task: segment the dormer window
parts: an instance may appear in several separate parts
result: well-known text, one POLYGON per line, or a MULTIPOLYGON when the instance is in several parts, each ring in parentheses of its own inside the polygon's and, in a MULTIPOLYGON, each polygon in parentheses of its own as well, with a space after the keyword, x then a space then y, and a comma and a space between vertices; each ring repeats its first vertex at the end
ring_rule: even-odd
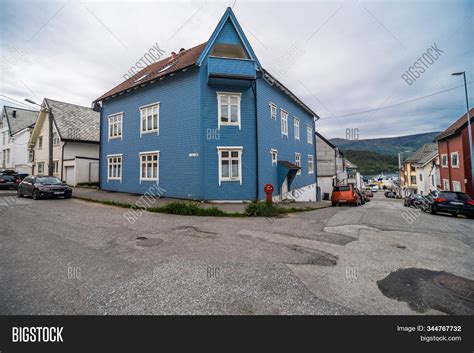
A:
POLYGON ((232 44, 215 44, 212 49, 212 50, 210 54, 212 56, 218 57, 233 58, 244 59, 248 59, 248 57, 245 52, 245 50, 241 47, 243 46, 232 44))

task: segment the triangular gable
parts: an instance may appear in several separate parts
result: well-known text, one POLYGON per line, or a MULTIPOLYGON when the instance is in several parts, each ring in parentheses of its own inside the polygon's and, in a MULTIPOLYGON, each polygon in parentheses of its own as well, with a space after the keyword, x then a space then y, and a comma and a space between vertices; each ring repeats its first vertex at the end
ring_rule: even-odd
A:
POLYGON ((209 53, 215 43, 225 43, 234 44, 238 40, 242 45, 248 56, 256 62, 258 70, 261 66, 252 48, 234 14, 231 8, 229 6, 209 39, 205 48, 202 52, 196 64, 200 66, 209 53))

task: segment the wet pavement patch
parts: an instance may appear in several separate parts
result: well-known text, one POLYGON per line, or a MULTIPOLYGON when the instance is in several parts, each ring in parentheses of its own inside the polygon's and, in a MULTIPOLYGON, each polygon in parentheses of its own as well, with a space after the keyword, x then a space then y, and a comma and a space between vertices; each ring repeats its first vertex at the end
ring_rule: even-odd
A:
POLYGON ((137 240, 138 240, 137 245, 143 247, 150 247, 157 246, 161 245, 164 241, 162 239, 158 238, 154 238, 138 237, 137 240), (142 238, 141 240, 138 238, 142 238))
POLYGON ((474 281, 443 271, 434 271, 426 269, 416 268, 398 269, 390 274, 382 280, 376 281, 381 292, 387 297, 401 301, 407 302, 410 308, 415 311, 422 313, 430 309, 434 309, 448 314, 457 315, 474 315, 474 281))
POLYGON ((338 257, 334 255, 320 250, 316 250, 303 247, 295 245, 288 245, 289 248, 303 255, 302 259, 295 262, 288 263, 288 264, 301 265, 310 265, 331 266, 335 266, 337 262, 338 257))

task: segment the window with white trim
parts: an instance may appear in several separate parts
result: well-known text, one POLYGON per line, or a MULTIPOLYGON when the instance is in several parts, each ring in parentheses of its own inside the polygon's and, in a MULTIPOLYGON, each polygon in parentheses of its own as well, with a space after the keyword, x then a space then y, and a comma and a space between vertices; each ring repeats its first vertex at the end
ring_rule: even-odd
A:
POLYGON ((310 175, 314 174, 314 159, 313 155, 308 155, 308 174, 310 175))
POLYGON ((277 113, 277 106, 273 103, 270 102, 269 104, 270 108, 271 116, 272 119, 276 119, 277 113))
POLYGON ((301 175, 301 154, 299 153, 295 153, 295 165, 299 167, 300 167, 300 168, 297 173, 298 176, 301 175))
POLYGON ((451 166, 454 168, 459 168, 459 157, 458 152, 452 152, 451 155, 451 166))
POLYGON ((33 149, 29 149, 28 152, 28 162, 31 162, 29 163, 33 162, 34 156, 34 151, 33 149))
POLYGON ((59 134, 57 132, 53 132, 53 144, 54 146, 59 145, 60 141, 59 134))
POLYGON ((53 175, 58 175, 59 173, 59 162, 58 160, 54 160, 53 163, 53 175))
POLYGON ((278 159, 278 151, 276 149, 272 149, 270 150, 272 166, 277 165, 278 159))
POLYGON ((453 182, 453 191, 458 192, 462 192, 461 183, 457 181, 453 181, 452 184, 453 182))
POLYGON ((313 144, 313 128, 311 126, 307 125, 307 143, 309 144, 313 144))
POLYGON ((118 113, 116 114, 110 115, 108 118, 108 136, 109 140, 118 138, 122 139, 123 116, 123 113, 118 113))
POLYGON ((152 133, 154 132, 159 133, 159 113, 160 103, 154 103, 146 106, 140 107, 141 134, 152 133))
POLYGON ((231 93, 217 92, 218 102, 218 127, 223 126, 239 126, 240 130, 241 104, 241 93, 231 93))
POLYGON ((43 162, 38 162, 37 165, 37 174, 44 174, 44 167, 45 163, 43 162))
POLYGON ((218 154, 219 184, 220 186, 222 181, 239 181, 242 185, 242 147, 217 147, 218 154))
POLYGON ((281 134, 285 136, 288 136, 288 112, 284 111, 286 110, 281 109, 281 134))
POLYGON ((295 140, 300 140, 300 122, 298 118, 294 118, 294 134, 295 140))
POLYGON ((448 163, 447 154, 442 154, 441 157, 441 161, 442 167, 446 167, 444 168, 448 167, 448 163))
POLYGON ((121 180, 122 174, 122 156, 121 154, 119 155, 109 155, 107 156, 108 162, 108 180, 121 180))
POLYGON ((443 179, 443 190, 446 191, 450 191, 449 182, 449 180, 445 179, 443 179))
POLYGON ((159 151, 155 151, 153 152, 144 152, 140 153, 140 181, 158 181, 159 175, 158 171, 159 165, 159 151))

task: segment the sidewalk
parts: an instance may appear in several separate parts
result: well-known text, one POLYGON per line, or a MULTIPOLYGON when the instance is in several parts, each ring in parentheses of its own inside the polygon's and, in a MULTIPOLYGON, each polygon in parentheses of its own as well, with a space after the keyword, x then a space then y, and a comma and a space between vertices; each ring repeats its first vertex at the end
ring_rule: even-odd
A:
MULTIPOLYGON (((86 188, 74 187, 72 197, 74 198, 97 201, 108 201, 135 205, 143 195, 132 194, 92 189, 86 188)), ((201 202, 202 207, 216 207, 221 210, 229 213, 236 212, 243 213, 248 204, 244 203, 221 203, 201 202)), ((323 201, 319 202, 298 202, 279 204, 282 206, 290 208, 307 208, 316 209, 328 207, 332 204, 328 201, 323 201)), ((153 198, 147 197, 146 201, 139 202, 138 205, 144 205, 149 204, 149 207, 160 207, 172 202, 178 201, 180 200, 169 198, 153 198)))

